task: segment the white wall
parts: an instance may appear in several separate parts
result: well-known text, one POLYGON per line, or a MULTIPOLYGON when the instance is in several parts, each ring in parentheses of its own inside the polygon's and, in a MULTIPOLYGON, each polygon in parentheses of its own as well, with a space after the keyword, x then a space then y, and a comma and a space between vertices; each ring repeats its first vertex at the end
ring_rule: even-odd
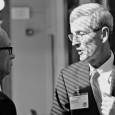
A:
POLYGON ((52 97, 53 89, 54 79, 58 76, 60 69, 64 67, 65 65, 65 53, 64 38, 64 34, 63 30, 64 28, 63 21, 64 23, 63 16, 63 0, 10 0, 11 9, 15 7, 29 7, 30 9, 30 18, 25 20, 20 20, 11 18, 11 25, 10 29, 12 42, 13 42, 14 50, 16 57, 14 61, 12 73, 12 98, 16 105, 18 115, 31 115, 30 109, 33 109, 37 111, 38 115, 48 115, 51 108, 53 95, 52 97), (31 28, 35 32, 33 36, 28 36, 24 33, 27 28, 31 28), (52 42, 50 36, 54 34, 54 48, 53 50, 51 44, 52 42), (54 57, 54 63, 52 60, 52 54, 54 57), (52 68, 52 65, 54 65, 54 68, 52 68), (54 51, 53 55, 52 51, 54 51), (51 71, 54 70, 54 72, 51 71))
MULTIPOLYGON (((46 8, 45 0, 35 0, 34 2, 30 0, 21 0, 15 1, 17 0, 11 0, 11 8, 14 7, 28 6, 31 10, 31 15, 30 19, 26 20, 15 20, 11 18, 11 37, 13 42, 14 48, 14 52, 16 56, 14 63, 12 77, 12 86, 13 99, 16 105, 17 109, 18 115, 31 115, 30 110, 31 109, 32 109, 36 110, 39 115, 45 115, 48 113, 49 109, 48 107, 49 103, 47 103, 48 99, 47 100, 48 97, 52 98, 52 85, 49 84, 52 84, 52 69, 51 64, 52 66, 51 59, 51 42, 50 38, 47 38, 46 33, 46 8), (26 36, 25 31, 26 28, 32 28, 35 32, 36 33, 32 36, 26 36)), ((51 102, 50 100, 50 104, 51 106, 51 102)))

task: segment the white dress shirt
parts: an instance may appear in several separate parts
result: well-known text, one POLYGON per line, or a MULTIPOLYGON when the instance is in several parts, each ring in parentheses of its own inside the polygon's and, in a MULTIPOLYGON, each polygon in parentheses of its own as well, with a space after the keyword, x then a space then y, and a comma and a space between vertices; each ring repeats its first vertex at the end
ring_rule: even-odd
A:
MULTIPOLYGON (((113 62, 114 58, 113 53, 111 53, 111 57, 102 65, 97 69, 96 69, 100 75, 97 81, 101 92, 101 94, 110 94, 111 79, 110 76, 111 73, 113 68, 113 62)), ((95 68, 91 65, 89 63, 90 71, 90 76, 92 72, 95 68)))

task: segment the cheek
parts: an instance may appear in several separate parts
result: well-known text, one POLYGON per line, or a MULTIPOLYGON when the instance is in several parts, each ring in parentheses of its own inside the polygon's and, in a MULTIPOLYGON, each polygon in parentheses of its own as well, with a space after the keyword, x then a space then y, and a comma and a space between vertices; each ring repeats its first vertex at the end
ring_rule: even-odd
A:
POLYGON ((90 56, 96 51, 97 47, 95 44, 91 43, 91 44, 86 45, 84 50, 86 51, 89 56, 90 56))
POLYGON ((4 68, 9 69, 10 61, 11 60, 7 57, 6 57, 3 62, 3 64, 4 68))

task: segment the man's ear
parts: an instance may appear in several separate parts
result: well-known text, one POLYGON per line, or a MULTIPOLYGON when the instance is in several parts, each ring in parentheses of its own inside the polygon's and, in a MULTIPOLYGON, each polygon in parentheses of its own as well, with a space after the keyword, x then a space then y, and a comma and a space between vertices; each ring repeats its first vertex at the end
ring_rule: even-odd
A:
POLYGON ((109 34, 109 28, 107 27, 103 27, 102 30, 102 36, 101 34, 102 43, 104 43, 108 40, 109 34))

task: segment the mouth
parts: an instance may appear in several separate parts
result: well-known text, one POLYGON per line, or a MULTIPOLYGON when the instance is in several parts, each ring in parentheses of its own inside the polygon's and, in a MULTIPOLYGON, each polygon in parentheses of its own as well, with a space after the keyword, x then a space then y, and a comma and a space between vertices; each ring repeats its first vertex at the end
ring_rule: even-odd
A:
POLYGON ((81 55, 83 54, 83 50, 78 50, 78 54, 81 55))

